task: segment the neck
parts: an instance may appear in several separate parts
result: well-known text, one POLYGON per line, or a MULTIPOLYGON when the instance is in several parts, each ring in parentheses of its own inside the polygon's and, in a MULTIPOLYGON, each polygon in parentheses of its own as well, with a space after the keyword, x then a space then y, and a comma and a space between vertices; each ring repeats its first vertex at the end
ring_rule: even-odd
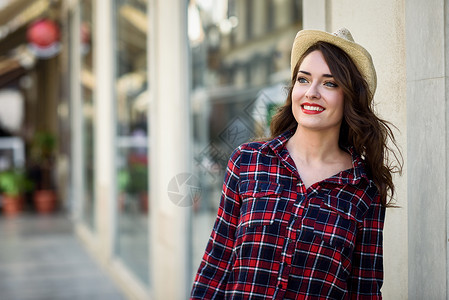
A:
POLYGON ((318 131, 308 130, 298 126, 295 132, 288 142, 287 147, 290 153, 295 156, 301 158, 302 161, 311 163, 316 162, 322 162, 332 160, 343 151, 339 147, 338 143, 339 137, 339 130, 325 131, 318 131))

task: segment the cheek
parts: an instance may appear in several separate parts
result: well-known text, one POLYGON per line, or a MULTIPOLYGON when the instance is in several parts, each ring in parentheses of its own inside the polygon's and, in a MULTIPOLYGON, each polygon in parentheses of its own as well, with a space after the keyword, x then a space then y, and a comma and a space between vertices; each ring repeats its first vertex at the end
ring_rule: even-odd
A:
POLYGON ((304 91, 296 85, 295 86, 292 91, 292 101, 295 102, 299 101, 303 96, 304 95, 304 91))
POLYGON ((344 96, 339 94, 335 94, 333 95, 329 95, 329 98, 327 99, 332 99, 333 106, 335 110, 340 112, 343 113, 344 109, 344 96))

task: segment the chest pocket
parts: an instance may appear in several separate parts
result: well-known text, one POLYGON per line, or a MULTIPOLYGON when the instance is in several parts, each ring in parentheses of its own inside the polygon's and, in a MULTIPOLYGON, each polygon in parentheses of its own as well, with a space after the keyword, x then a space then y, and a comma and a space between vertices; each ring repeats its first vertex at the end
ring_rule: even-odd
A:
POLYGON ((357 208, 351 201, 330 195, 329 195, 322 199, 313 199, 319 202, 319 210, 314 225, 314 234, 333 247, 341 247, 354 248, 357 228, 357 208))
POLYGON ((245 180, 240 183, 239 188, 242 201, 239 226, 244 227, 253 227, 266 225, 270 225, 274 222, 276 210, 279 203, 280 195, 282 191, 282 187, 279 183, 264 181, 245 180))

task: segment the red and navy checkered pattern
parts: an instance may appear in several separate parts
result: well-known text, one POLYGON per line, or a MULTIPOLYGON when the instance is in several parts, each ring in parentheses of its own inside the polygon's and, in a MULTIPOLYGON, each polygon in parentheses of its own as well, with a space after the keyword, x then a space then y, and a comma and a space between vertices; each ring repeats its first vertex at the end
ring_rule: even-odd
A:
POLYGON ((193 286, 191 299, 381 299, 381 288, 383 280, 382 235, 385 211, 381 205, 377 188, 365 173, 363 160, 350 148, 354 167, 315 184, 306 189, 286 148, 286 142, 294 132, 290 131, 267 143, 257 142, 244 144, 234 151, 228 164, 217 218, 193 286))

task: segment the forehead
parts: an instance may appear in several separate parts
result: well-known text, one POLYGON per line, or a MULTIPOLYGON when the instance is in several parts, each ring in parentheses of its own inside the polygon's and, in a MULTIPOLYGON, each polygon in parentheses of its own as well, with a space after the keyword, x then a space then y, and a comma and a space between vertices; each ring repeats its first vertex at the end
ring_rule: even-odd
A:
POLYGON ((328 65, 321 51, 317 50, 315 50, 305 56, 301 63, 299 67, 299 71, 306 71, 311 73, 315 72, 324 73, 330 74, 330 70, 328 65))

